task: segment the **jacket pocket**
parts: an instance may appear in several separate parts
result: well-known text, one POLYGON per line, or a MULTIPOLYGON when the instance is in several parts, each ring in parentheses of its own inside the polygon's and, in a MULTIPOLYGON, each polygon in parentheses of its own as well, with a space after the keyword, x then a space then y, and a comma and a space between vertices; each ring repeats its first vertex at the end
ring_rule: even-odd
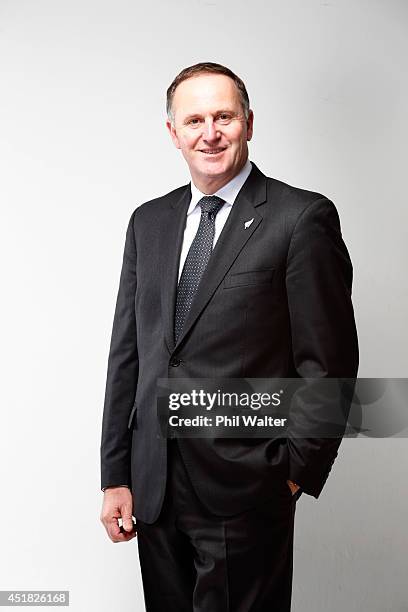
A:
POLYGON ((224 281, 224 288, 238 287, 241 286, 255 285, 268 284, 272 282, 273 275, 274 273, 274 269, 264 269, 262 270, 255 270, 251 271, 234 273, 227 276, 224 281))
POLYGON ((133 424, 135 429, 137 426, 137 407, 136 403, 134 403, 129 418, 128 425, 128 429, 131 429, 133 424))

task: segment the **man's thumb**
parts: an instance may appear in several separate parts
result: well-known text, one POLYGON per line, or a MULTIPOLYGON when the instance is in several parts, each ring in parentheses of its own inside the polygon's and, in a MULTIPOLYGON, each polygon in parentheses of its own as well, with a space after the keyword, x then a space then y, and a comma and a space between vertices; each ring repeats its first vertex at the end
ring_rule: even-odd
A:
POLYGON ((131 532, 133 529, 133 522, 131 514, 127 513, 122 515, 123 523, 123 529, 128 532, 131 532))

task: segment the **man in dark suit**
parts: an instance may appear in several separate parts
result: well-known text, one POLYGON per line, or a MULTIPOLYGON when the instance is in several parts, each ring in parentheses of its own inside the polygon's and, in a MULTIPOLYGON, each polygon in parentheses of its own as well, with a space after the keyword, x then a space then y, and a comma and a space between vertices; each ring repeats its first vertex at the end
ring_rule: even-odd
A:
POLYGON ((308 393, 297 392, 290 407, 298 424, 317 423, 320 414, 310 392, 312 380, 353 377, 357 374, 358 348, 351 298, 352 268, 334 204, 320 194, 299 189, 265 176, 248 157, 247 143, 253 134, 253 115, 244 83, 227 68, 209 62, 187 68, 178 75, 167 91, 168 129, 175 146, 181 150, 190 171, 192 182, 137 208, 131 216, 127 232, 109 356, 101 445, 102 487, 105 492, 101 518, 112 541, 126 541, 134 537, 131 515, 135 515, 146 610, 165 612, 286 612, 290 610, 295 506, 301 492, 319 497, 336 455, 342 437, 294 436, 238 439, 167 439, 162 436, 156 415, 157 378, 299 378, 308 393), (118 527, 118 518, 123 518, 123 531, 118 527))

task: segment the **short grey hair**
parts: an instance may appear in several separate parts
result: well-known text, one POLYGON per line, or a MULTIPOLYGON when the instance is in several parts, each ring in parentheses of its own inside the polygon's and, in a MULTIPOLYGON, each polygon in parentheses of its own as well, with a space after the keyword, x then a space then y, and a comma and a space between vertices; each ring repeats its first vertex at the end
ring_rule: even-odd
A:
POLYGON ((174 126, 174 114, 172 108, 173 101, 175 90, 181 82, 195 76, 202 74, 222 74, 231 78, 234 82, 237 88, 240 98, 245 118, 248 119, 249 115, 250 105, 247 90, 243 81, 234 73, 228 68, 220 64, 209 62, 202 62, 183 69, 175 78, 167 90, 166 107, 167 116, 174 126))

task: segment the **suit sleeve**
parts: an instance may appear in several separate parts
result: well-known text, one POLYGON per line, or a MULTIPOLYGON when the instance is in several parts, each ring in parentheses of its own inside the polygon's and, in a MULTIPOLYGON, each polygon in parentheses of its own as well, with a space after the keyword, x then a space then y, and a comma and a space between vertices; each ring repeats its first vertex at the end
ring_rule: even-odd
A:
POLYGON ((124 485, 131 486, 131 454, 132 430, 128 428, 129 417, 131 413, 136 393, 138 374, 138 362, 135 308, 136 276, 136 248, 134 232, 134 211, 130 219, 127 230, 119 285, 114 316, 108 362, 102 427, 101 446, 101 489, 109 486, 124 485))
POLYGON ((289 479, 300 485, 305 492, 318 498, 336 457, 346 425, 351 403, 353 381, 357 374, 358 364, 358 344, 351 297, 352 277, 352 266, 347 249, 342 238, 339 219, 334 204, 325 198, 320 198, 305 209, 298 219, 293 232, 288 253, 286 283, 291 327, 293 360, 297 374, 304 379, 293 397, 290 411, 291 423, 288 434, 289 464, 289 479), (335 436, 322 437, 329 423, 334 425, 335 436))

